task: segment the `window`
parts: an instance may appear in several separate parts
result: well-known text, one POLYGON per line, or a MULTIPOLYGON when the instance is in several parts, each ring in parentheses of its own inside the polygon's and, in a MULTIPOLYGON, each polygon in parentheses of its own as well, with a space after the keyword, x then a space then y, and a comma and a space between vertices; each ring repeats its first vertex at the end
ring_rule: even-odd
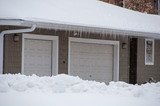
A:
POLYGON ((146 39, 145 42, 145 65, 154 65, 154 40, 152 39, 146 39))

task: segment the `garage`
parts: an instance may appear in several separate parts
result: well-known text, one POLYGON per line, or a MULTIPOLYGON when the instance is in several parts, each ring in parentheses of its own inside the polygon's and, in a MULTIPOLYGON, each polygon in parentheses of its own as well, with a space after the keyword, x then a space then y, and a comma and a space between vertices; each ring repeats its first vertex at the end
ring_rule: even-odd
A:
POLYGON ((117 80, 118 77, 116 77, 118 73, 117 72, 116 68, 117 60, 117 56, 115 55, 119 54, 115 52, 117 52, 116 47, 114 42, 109 42, 102 40, 97 40, 78 38, 70 38, 70 42, 69 59, 69 74, 74 76, 78 76, 83 79, 88 80, 93 80, 107 83, 114 80, 117 80))
POLYGON ((54 38, 50 37, 47 39, 47 37, 45 38, 41 38, 41 36, 33 35, 31 38, 31 35, 29 36, 26 35, 23 40, 23 66, 22 64, 23 70, 23 74, 28 75, 37 74, 35 75, 42 76, 47 76, 56 75, 57 71, 57 63, 58 65, 57 58, 58 57, 57 54, 59 54, 55 51, 59 51, 55 48, 59 48, 56 46, 58 45, 57 41, 53 39, 54 38), (51 40, 49 38, 52 38, 51 40))

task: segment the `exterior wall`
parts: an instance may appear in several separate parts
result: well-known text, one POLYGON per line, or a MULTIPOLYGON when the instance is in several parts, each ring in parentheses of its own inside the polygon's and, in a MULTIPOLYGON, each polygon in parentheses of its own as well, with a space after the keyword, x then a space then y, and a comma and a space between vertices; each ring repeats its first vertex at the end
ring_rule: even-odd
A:
MULTIPOLYGON (((20 37, 20 41, 18 42, 14 42, 13 39, 13 34, 11 35, 5 35, 4 38, 4 62, 3 66, 4 68, 4 73, 3 71, 4 75, 6 73, 20 73, 21 69, 21 45, 22 47, 21 43, 22 44, 21 40, 21 36, 19 33, 20 37)), ((0 26, 0 32, 4 30, 15 29, 15 27, 5 26, 0 26)))
POLYGON ((45 34, 45 35, 47 34, 57 36, 59 36, 59 74, 62 73, 68 74, 68 38, 70 37, 74 37, 90 39, 94 39, 109 40, 115 40, 120 41, 120 65, 119 63, 120 80, 122 81, 129 82, 129 68, 128 70, 129 62, 129 39, 128 37, 124 37, 107 35, 103 35, 92 33, 83 33, 71 31, 63 31, 57 30, 55 31, 53 30, 38 29, 32 33, 37 34, 45 34), (126 49, 122 49, 122 47, 121 49, 122 43, 126 43, 127 47, 126 49), (75 34, 76 32, 76 36, 75 34))
POLYGON ((68 74, 68 36, 64 33, 66 32, 57 32, 57 34, 55 34, 59 36, 59 73, 58 71, 59 74, 63 73, 68 74))
MULTIPOLYGON (((129 82, 129 68, 128 70, 129 62, 129 37, 125 36, 120 36, 112 35, 114 36, 107 34, 109 35, 103 35, 92 33, 83 33, 71 31, 65 31, 45 29, 37 29, 33 32, 31 33, 36 34, 56 36, 59 36, 59 66, 58 71, 59 69, 59 74, 62 73, 68 74, 68 38, 70 37, 74 37, 90 39, 94 39, 109 40, 113 40, 120 41, 120 56, 119 71, 120 77, 119 75, 119 80, 127 82, 129 82), (126 43, 127 47, 124 49, 121 48, 122 44, 122 43, 126 43)), ((20 49, 22 45, 21 41, 15 43, 18 43, 16 44, 13 43, 15 42, 11 42, 12 38, 13 37, 9 37, 7 38, 6 39, 6 44, 5 48, 6 48, 6 53, 4 54, 8 54, 5 57, 5 70, 6 70, 5 73, 19 73, 21 72, 20 68, 21 70, 21 49, 20 49), (16 66, 18 66, 18 70, 17 68, 16 72, 14 68, 13 68, 15 63, 14 62, 7 58, 11 58, 15 60, 15 61, 19 61, 16 64, 16 66), (19 54, 18 57, 20 59, 16 60, 17 57, 7 50, 9 50, 17 54, 19 54), (8 65, 12 65, 9 70, 7 68, 10 66, 8 65), (14 49, 13 49, 12 45, 13 46, 14 45, 14 49), (14 70, 11 71, 11 69, 14 69, 14 70), (7 56, 11 55, 10 56, 10 57, 7 56), (16 50, 17 49, 19 50, 16 50)), ((13 29, 12 27, 11 29, 13 29)))
POLYGON ((155 40, 155 50, 154 48, 155 52, 154 56, 155 58, 154 57, 155 61, 154 59, 154 65, 145 65, 145 39, 143 38, 139 38, 138 41, 138 51, 137 56, 138 54, 137 59, 137 83, 141 84, 146 82, 151 77, 153 77, 156 81, 160 81, 160 40, 155 40))
POLYGON ((4 54, 4 73, 20 73, 21 71, 21 59, 22 43, 22 39, 21 35, 19 35, 20 39, 20 41, 16 42, 13 41, 13 34, 11 35, 5 35, 5 41, 4 39, 5 44, 3 45, 5 45, 4 52, 5 56, 4 54))
POLYGON ((129 39, 131 38, 127 37, 129 38, 125 37, 127 38, 123 37, 120 39, 120 65, 119 63, 120 67, 120 80, 122 81, 129 82, 129 56, 130 46, 129 39), (122 43, 126 43, 127 46, 126 49, 122 49, 122 43))

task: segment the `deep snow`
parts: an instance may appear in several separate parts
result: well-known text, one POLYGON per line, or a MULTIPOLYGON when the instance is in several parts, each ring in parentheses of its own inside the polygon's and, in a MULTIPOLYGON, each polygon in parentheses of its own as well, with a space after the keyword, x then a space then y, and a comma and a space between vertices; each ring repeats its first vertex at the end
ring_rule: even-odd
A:
POLYGON ((52 106, 50 105, 57 106, 160 106, 160 82, 156 83, 149 83, 141 85, 134 85, 128 84, 124 82, 110 82, 108 86, 103 83, 99 83, 99 82, 83 80, 78 77, 68 76, 70 75, 64 75, 64 74, 51 77, 39 77, 35 75, 29 76, 27 76, 19 74, 13 75, 9 74, 7 75, 0 75, 0 106, 52 106))
POLYGON ((0 19, 21 19, 29 21, 38 22, 45 22, 62 24, 73 25, 92 27, 107 28, 124 30, 135 31, 145 32, 156 33, 160 34, 160 16, 156 15, 151 15, 138 12, 119 7, 117 6, 102 2, 98 0, 0 0, 0 19))

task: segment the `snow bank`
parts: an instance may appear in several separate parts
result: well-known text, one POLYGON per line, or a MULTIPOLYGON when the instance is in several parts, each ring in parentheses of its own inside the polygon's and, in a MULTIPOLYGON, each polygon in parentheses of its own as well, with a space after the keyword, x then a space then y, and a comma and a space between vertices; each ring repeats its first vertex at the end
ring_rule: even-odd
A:
POLYGON ((75 77, 63 74, 55 76, 49 77, 39 77, 35 75, 29 76, 27 76, 19 74, 13 75, 11 74, 7 74, 9 75, 0 75, 0 93, 5 93, 13 91, 18 92, 35 92, 52 93, 95 93, 112 94, 116 94, 125 96, 126 95, 130 95, 135 97, 144 96, 152 94, 153 95, 157 95, 157 97, 160 97, 160 82, 156 83, 149 83, 141 85, 134 85, 128 84, 124 82, 110 82, 109 85, 104 84, 106 83, 101 83, 93 81, 83 80, 78 77, 75 77))
POLYGON ((14 75, 8 74, 10 75, 0 75, 0 91, 1 93, 4 92, 14 91, 19 92, 41 92, 58 93, 64 93, 68 92, 72 93, 89 92, 100 92, 105 91, 106 87, 107 87, 104 83, 100 83, 91 81, 85 81, 79 78, 80 77, 75 77, 69 76, 64 74, 51 77, 39 77, 35 75, 29 76, 22 75, 18 74, 14 75))
POLYGON ((99 83, 99 82, 83 80, 78 77, 68 76, 70 75, 64 75, 64 74, 51 77, 39 77, 35 75, 29 76, 27 76, 19 74, 13 75, 10 74, 6 75, 0 75, 0 106, 19 106, 23 105, 24 106, 24 103, 28 103, 26 105, 35 106, 49 106, 54 103, 58 104, 54 106, 66 106, 66 104, 72 106, 80 106, 84 105, 89 106, 87 105, 98 106, 105 106, 109 103, 112 106, 116 105, 123 106, 128 106, 128 105, 132 106, 159 106, 160 104, 160 82, 156 83, 149 83, 141 85, 134 85, 128 84, 124 82, 110 82, 108 86, 104 83, 99 83), (61 103, 60 100, 65 101, 64 103, 61 103), (9 100, 11 102, 6 102, 9 100), (48 102, 46 103, 44 105, 44 102, 48 102), (132 104, 130 105, 130 103, 134 103, 132 104), (73 101, 70 100, 75 100, 73 101))

